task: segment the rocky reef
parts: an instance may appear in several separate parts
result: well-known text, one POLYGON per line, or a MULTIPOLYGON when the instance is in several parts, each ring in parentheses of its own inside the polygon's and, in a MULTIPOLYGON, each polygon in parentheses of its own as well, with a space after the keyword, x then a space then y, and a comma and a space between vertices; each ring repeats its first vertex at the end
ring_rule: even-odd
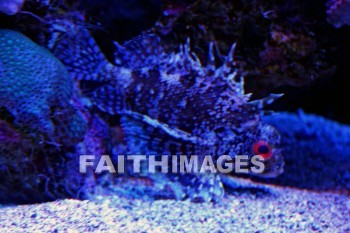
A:
POLYGON ((350 8, 350 1, 344 0, 332 0, 328 2, 329 7, 327 11, 328 18, 328 22, 335 26, 334 27, 338 28, 344 25, 350 25, 350 18, 349 14, 350 8))

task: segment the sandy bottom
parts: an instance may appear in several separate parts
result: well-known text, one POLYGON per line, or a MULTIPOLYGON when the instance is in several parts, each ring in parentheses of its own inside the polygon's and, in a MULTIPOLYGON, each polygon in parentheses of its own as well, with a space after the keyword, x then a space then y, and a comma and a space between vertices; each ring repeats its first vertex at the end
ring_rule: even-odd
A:
MULTIPOLYGON (((153 201, 145 198, 130 198, 131 193, 126 192, 112 195, 93 197, 94 201, 64 200, 32 205, 0 206, 0 233, 13 232, 17 233, 24 232, 131 232, 139 233, 144 232, 211 232, 250 232, 313 232, 350 233, 350 127, 326 120, 317 116, 301 114, 295 115, 285 113, 278 116, 271 121, 279 130, 282 135, 285 160, 285 172, 277 178, 267 181, 256 179, 250 187, 233 190, 227 189, 225 197, 218 203, 192 203, 188 201, 162 200, 153 201)), ((122 191, 124 186, 118 186, 122 191)))
POLYGON ((253 189, 230 191, 220 203, 192 203, 188 201, 160 200, 156 201, 134 200, 116 196, 110 197, 101 197, 95 201, 63 200, 41 204, 14 206, 1 206, 0 211, 0 232, 119 232, 249 232, 350 232, 350 194, 345 194, 325 192, 316 192, 292 188, 269 186, 265 191, 258 189, 253 189))

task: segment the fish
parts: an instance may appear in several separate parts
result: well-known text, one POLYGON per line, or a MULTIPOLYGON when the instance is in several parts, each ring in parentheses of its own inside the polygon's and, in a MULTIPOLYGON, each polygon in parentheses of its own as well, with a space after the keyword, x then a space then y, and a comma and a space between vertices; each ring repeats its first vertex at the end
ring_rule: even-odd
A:
MULTIPOLYGON (((127 154, 148 155, 195 155, 203 162, 207 154, 216 163, 222 154, 234 159, 239 155, 247 155, 249 159, 258 154, 262 156, 264 167, 263 172, 250 174, 259 177, 275 177, 283 173, 284 160, 280 143, 281 139, 277 129, 261 121, 261 117, 264 113, 264 107, 283 95, 271 94, 263 99, 251 100, 252 94, 244 92, 244 77, 234 61, 235 44, 233 44, 228 54, 222 61, 217 59, 215 41, 209 44, 207 60, 204 64, 192 50, 189 39, 175 51, 166 51, 163 47, 160 37, 152 33, 144 33, 122 44, 115 42, 115 60, 112 64, 106 58, 89 31, 80 28, 77 32, 62 36, 62 40, 56 42, 52 51, 66 66, 72 78, 81 82, 93 81, 101 84, 90 97, 92 102, 102 113, 120 117, 120 123, 125 139, 127 154)), ((177 199, 190 199, 194 201, 217 201, 225 194, 220 172, 190 172, 164 175, 147 174, 151 178, 164 177, 173 188, 177 199)), ((223 174, 232 177, 236 174, 223 174)))

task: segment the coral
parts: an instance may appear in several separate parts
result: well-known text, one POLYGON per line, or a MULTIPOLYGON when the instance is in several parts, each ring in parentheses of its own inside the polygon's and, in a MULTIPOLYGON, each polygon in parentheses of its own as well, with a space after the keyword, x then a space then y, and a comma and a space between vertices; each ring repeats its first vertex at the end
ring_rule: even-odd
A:
POLYGON ((1 202, 6 201, 23 202, 34 201, 53 200, 60 197, 75 197, 85 179, 77 174, 77 157, 75 149, 76 144, 83 140, 87 127, 87 121, 83 116, 83 109, 79 109, 73 99, 73 84, 66 69, 61 62, 52 55, 49 51, 33 42, 21 33, 9 30, 0 30, 0 161, 0 184, 1 202))
MULTIPOLYGON (((86 191, 82 191, 86 179, 84 175, 79 173, 79 160, 78 151, 75 147, 62 149, 54 144, 41 143, 31 137, 30 133, 26 134, 15 128, 9 123, 5 121, 0 121, 0 182, 0 202, 7 202, 24 203, 53 200, 66 197, 82 198, 86 191)), ((66 146, 72 145, 74 141, 72 142, 66 142, 66 146)), ((66 136, 71 134, 69 131, 66 136)))
POLYGON ((52 140, 60 136, 55 133, 55 127, 53 120, 64 122, 60 127, 76 128, 77 132, 70 130, 66 130, 72 135, 64 134, 66 139, 78 138, 82 139, 84 135, 84 123, 81 117, 75 114, 75 111, 70 102, 72 95, 72 84, 67 71, 60 61, 53 56, 49 51, 39 46, 23 35, 17 32, 9 30, 0 30, 0 92, 2 97, 0 100, 0 106, 6 109, 14 118, 14 124, 18 127, 25 129, 31 132, 46 135, 52 140))
POLYGON ((334 27, 338 28, 344 25, 346 25, 350 26, 350 1, 348 0, 332 0, 328 2, 329 7, 327 11, 328 19, 327 17, 328 22, 332 24, 334 27))
POLYGON ((19 131, 6 121, 0 119, 0 178, 1 176, 0 185, 0 193, 4 193, 0 196, 0 201, 7 201, 13 198, 19 199, 23 198, 28 190, 37 185, 37 178, 36 178, 38 171, 34 163, 34 158, 33 154, 37 152, 37 146, 35 146, 30 138, 19 131))
POLYGON ((343 125, 320 116, 308 114, 300 110, 298 114, 282 112, 273 116, 265 117, 264 121, 276 127, 282 135, 282 142, 284 149, 286 162, 285 169, 285 175, 277 178, 273 183, 284 186, 290 186, 305 189, 321 191, 327 190, 350 191, 350 129, 349 125, 343 125))
POLYGON ((25 1, 26 0, 0 0, 0 12, 4 13, 8 15, 13 15, 18 13, 21 9, 25 1))
POLYGON ((83 138, 87 130, 87 126, 86 121, 83 117, 83 115, 81 111, 77 111, 76 109, 70 108, 70 110, 68 111, 63 111, 63 113, 56 116, 53 120, 55 126, 55 130, 54 137, 57 141, 63 145, 70 146, 68 145, 72 146, 83 140, 83 138))
POLYGON ((15 131, 6 121, 2 120, 0 120, 0 141, 2 144, 7 143, 16 143, 20 141, 21 139, 20 134, 15 131))

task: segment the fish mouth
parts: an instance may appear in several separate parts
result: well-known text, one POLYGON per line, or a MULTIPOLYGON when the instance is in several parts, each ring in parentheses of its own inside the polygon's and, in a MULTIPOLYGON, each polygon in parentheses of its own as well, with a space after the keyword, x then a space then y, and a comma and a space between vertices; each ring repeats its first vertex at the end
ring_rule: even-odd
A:
POLYGON ((273 157, 263 162, 264 166, 264 168, 262 172, 256 173, 252 173, 250 174, 257 177, 266 178, 274 178, 280 175, 284 172, 284 167, 285 163, 283 155, 281 152, 283 150, 278 149, 274 148, 276 149, 273 149, 273 157))
POLYGON ((267 165, 262 173, 253 173, 253 175, 264 178, 274 178, 280 175, 284 172, 284 160, 282 160, 278 162, 279 163, 272 165, 274 166, 269 166, 267 165))
POLYGON ((283 150, 279 148, 275 148, 272 150, 273 156, 271 159, 272 160, 268 160, 263 164, 265 164, 265 168, 263 172, 260 175, 260 177, 267 178, 274 178, 282 174, 284 171, 285 162, 284 157, 282 151, 283 150))
POLYGON ((266 172, 264 171, 263 173, 257 174, 258 177, 267 178, 275 178, 283 173, 284 171, 283 167, 277 170, 271 170, 266 172))

